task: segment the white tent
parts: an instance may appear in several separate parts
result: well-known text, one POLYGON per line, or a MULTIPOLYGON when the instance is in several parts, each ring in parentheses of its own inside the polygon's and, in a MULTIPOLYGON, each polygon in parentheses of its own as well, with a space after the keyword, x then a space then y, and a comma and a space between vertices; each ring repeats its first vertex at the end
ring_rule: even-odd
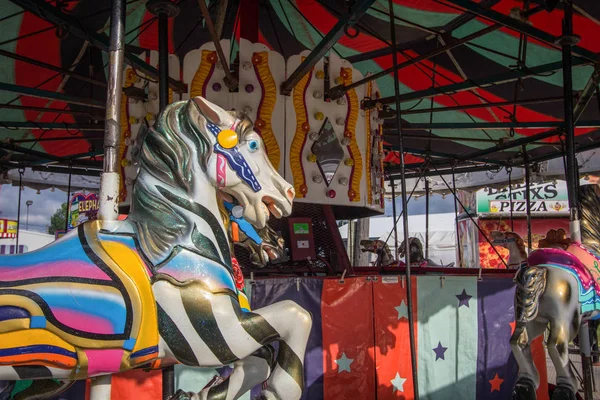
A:
MULTIPOLYGON (((36 250, 45 246, 55 240, 55 235, 48 234, 20 229, 19 232, 19 247, 21 248, 20 252, 28 252, 36 250)), ((8 254, 16 252, 16 239, 0 239, 0 254, 8 254)))
MULTIPOLYGON (((456 261, 456 238, 455 213, 444 213, 442 214, 430 214, 429 219, 429 258, 437 263, 441 263, 445 265, 456 261)), ((369 239, 375 239, 386 240, 393 253, 394 251, 393 217, 376 217, 370 219, 370 226, 369 239)), ((418 238, 425 247, 426 224, 426 215, 409 215, 409 236, 418 238)), ((401 218, 397 223, 398 241, 400 245, 404 238, 403 231, 403 222, 401 218)), ((342 239, 346 240, 348 233, 348 224, 339 228, 342 239)))

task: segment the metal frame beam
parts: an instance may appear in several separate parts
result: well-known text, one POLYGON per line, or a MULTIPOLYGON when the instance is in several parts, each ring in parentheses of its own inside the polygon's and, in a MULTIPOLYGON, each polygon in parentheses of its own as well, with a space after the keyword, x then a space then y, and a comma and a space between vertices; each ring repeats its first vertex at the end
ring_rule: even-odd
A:
POLYGON ((376 73, 354 82, 347 86, 341 84, 330 89, 328 93, 331 99, 334 100, 338 99, 344 96, 347 91, 394 72, 431 58, 450 50, 465 44, 470 41, 485 35, 501 28, 501 24, 495 24, 466 36, 460 39, 448 38, 449 43, 441 47, 435 49, 427 53, 423 54, 392 67, 376 73))
POLYGON ((13 53, 0 49, 0 56, 2 56, 10 58, 43 68, 60 73, 85 82, 90 83, 94 85, 102 87, 106 87, 106 83, 96 80, 84 75, 79 74, 70 70, 62 68, 33 59, 20 55, 13 53))
MULTIPOLYGON (((422 109, 406 110, 401 111, 403 115, 425 114, 452 111, 461 111, 473 109, 510 106, 515 105, 523 105, 540 104, 556 102, 560 102, 564 100, 563 96, 558 97, 554 97, 534 99, 513 100, 509 101, 500 102, 480 103, 446 107, 439 107, 422 109)), ((395 110, 390 109, 389 114, 385 113, 383 119, 392 119, 395 114, 395 110)), ((382 112, 380 111, 379 116, 381 117, 382 112)))
MULTIPOLYGON (((400 103, 441 95, 451 95, 463 91, 511 82, 530 78, 539 75, 560 70, 564 67, 561 61, 532 67, 524 70, 518 69, 507 72, 478 79, 459 82, 443 86, 430 88, 401 95, 399 97, 400 103)), ((362 109, 374 108, 379 104, 390 104, 396 101, 394 96, 379 99, 363 101, 362 109)), ((588 60, 573 58, 573 66, 589 64, 588 60)))
MULTIPOLYGON (((469 0, 445 0, 448 2, 466 10, 466 11, 500 24, 516 31, 524 34, 531 38, 541 41, 555 48, 559 48, 558 42, 559 38, 553 35, 529 25, 509 16, 496 11, 469 0)), ((593 52, 578 46, 572 46, 572 53, 579 56, 587 59, 595 63, 600 63, 600 56, 593 52)))
POLYGON ((41 167, 37 166, 37 167, 33 166, 35 167, 31 167, 32 171, 39 172, 49 172, 68 175, 70 174, 72 175, 89 176, 100 177, 102 172, 101 170, 88 169, 80 168, 69 168, 59 167, 45 166, 41 167))
POLYGON ((0 109, 13 109, 26 111, 28 110, 33 111, 37 111, 45 113, 53 113, 64 114, 77 115, 91 118, 100 121, 105 119, 104 115, 94 114, 90 111, 84 111, 76 110, 78 111, 68 109, 50 108, 30 106, 26 106, 11 104, 0 104, 0 109))
MULTIPOLYGON (((530 121, 520 122, 475 122, 455 123, 451 122, 431 123, 411 123, 403 122, 402 130, 450 130, 454 129, 459 130, 479 130, 483 129, 488 130, 526 129, 565 128, 565 121, 530 121)), ((588 121, 579 121, 574 125, 579 128, 600 128, 600 120, 592 120, 588 121)), ((397 130, 395 126, 385 125, 383 129, 384 134, 394 133, 397 130)))
MULTIPOLYGON (((14 121, 0 121, 0 129, 33 129, 56 130, 85 131, 104 131, 104 124, 82 124, 62 123, 50 122, 14 121)), ((85 136, 80 138, 85 140, 85 136)))
POLYGON ((346 27, 354 25, 370 7, 376 0, 358 0, 354 6, 346 17, 339 20, 321 41, 301 63, 289 76, 281 85, 281 94, 288 96, 296 85, 336 43, 343 35, 346 27))
POLYGON ((105 105, 103 102, 89 98, 84 98, 67 95, 61 93, 44 90, 0 82, 0 91, 5 91, 19 94, 21 95, 35 97, 58 101, 85 106, 104 109, 105 105))
MULTIPOLYGON (((59 9, 44 1, 36 0, 9 0, 11 2, 49 22, 56 25, 65 27, 71 33, 87 41, 92 45, 108 53, 109 51, 109 38, 104 34, 99 34, 89 30, 75 18, 60 11, 59 9)), ((125 62, 129 65, 143 73, 157 80, 159 77, 158 70, 140 59, 140 58, 125 50, 125 62)), ((176 93, 185 93, 187 90, 187 84, 169 77, 169 85, 176 93)))

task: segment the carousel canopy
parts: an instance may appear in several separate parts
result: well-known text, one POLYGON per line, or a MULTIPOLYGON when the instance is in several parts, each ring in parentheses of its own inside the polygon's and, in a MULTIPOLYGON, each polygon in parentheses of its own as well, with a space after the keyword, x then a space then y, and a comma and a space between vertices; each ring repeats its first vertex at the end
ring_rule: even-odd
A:
MULTIPOLYGON (((484 169, 523 164, 523 144, 532 163, 549 160, 564 154, 564 109, 563 66, 560 39, 562 34, 563 2, 548 0, 393 0, 399 70, 401 117, 409 170, 461 168, 484 169)), ((101 168, 108 58, 106 53, 109 33, 110 3, 92 0, 0 0, 0 170, 39 166, 70 167, 72 172, 85 174, 101 168)), ((217 34, 236 43, 242 38, 262 43, 288 57, 306 50, 327 50, 351 61, 364 75, 375 75, 382 98, 376 102, 367 100, 365 106, 379 106, 385 118, 384 129, 389 173, 395 174, 399 139, 396 119, 389 2, 381 0, 205 0, 217 34)), ((577 151, 595 149, 600 138, 600 112, 597 94, 599 54, 600 4, 597 0, 574 0, 573 30, 579 41, 572 47, 574 119, 577 151)), ((144 0, 128 0, 127 4, 126 59, 136 70, 151 76, 157 71, 148 64, 149 51, 158 49, 158 19, 147 11, 144 0)), ((179 14, 169 20, 169 51, 182 59, 187 53, 212 40, 197 0, 178 0, 179 14)), ((176 92, 186 89, 179 79, 173 78, 170 85, 176 92)), ((232 70, 235 74, 235 44, 231 49, 232 70)))

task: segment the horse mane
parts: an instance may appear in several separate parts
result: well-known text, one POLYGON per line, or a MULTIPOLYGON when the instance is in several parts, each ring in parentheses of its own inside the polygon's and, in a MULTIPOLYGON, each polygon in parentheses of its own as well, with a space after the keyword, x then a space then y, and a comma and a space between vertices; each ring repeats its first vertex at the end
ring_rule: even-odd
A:
POLYGON ((582 243, 600 250, 600 186, 593 184, 582 185, 579 190, 579 197, 581 212, 581 229, 582 243))
MULTIPOLYGON (((194 182, 194 165, 198 163, 202 172, 206 172, 208 158, 212 150, 209 143, 200 130, 199 124, 204 116, 193 101, 182 101, 169 104, 158 118, 155 124, 147 133, 140 154, 140 173, 134 185, 133 190, 130 218, 136 228, 141 249, 150 260, 156 265, 170 256, 176 244, 187 238, 192 242, 194 251, 217 262, 230 265, 229 243, 222 229, 223 221, 202 205, 190 200, 194 182), (223 259, 210 240, 200 233, 190 217, 190 213, 201 219, 206 220, 213 230, 218 246, 223 254, 223 259), (157 180, 165 185, 156 185, 157 180), (173 192, 173 188, 180 189, 173 192)), ((236 130, 243 132, 252 127, 248 122, 243 120, 236 130)), ((209 203, 217 199, 202 199, 209 203)), ((237 112, 233 117, 239 117, 237 112)))

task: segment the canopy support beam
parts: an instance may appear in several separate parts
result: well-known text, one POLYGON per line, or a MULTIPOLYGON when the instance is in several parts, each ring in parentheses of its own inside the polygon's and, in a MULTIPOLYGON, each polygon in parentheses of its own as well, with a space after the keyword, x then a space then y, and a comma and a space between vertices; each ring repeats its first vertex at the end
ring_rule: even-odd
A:
POLYGON ((329 96, 332 100, 336 100, 344 96, 347 91, 355 88, 399 70, 429 59, 450 50, 465 44, 470 41, 485 35, 501 28, 501 24, 495 24, 457 40, 458 39, 448 38, 449 43, 441 47, 435 49, 427 53, 423 54, 392 67, 368 76, 358 81, 352 83, 347 86, 342 84, 334 87, 329 90, 329 96))
POLYGON ((311 52, 281 85, 281 94, 286 96, 290 95, 293 89, 297 84, 316 64, 337 42, 344 34, 347 27, 355 24, 366 12, 376 0, 358 0, 347 16, 339 20, 327 34, 314 48, 311 52))
MULTIPOLYGON (((560 70, 564 67, 562 62, 555 62, 553 63, 545 64, 525 69, 517 69, 507 72, 490 76, 483 78, 463 81, 443 86, 431 88, 400 95, 400 103, 447 94, 454 94, 463 91, 511 82, 521 79, 522 80, 560 70)), ((380 104, 390 104, 396 101, 394 96, 379 99, 363 101, 362 108, 367 109, 373 108, 380 104)), ((589 61, 577 58, 572 60, 574 66, 589 64, 589 61)))
POLYGON ((59 101, 67 103, 96 108, 105 108, 105 104, 97 100, 93 99, 72 96, 61 93, 39 89, 0 82, 0 91, 5 91, 27 96, 59 101))
MULTIPOLYGON (((524 34, 531 38, 541 41, 553 47, 557 47, 560 38, 518 20, 514 18, 491 9, 469 0, 446 0, 446 1, 464 9, 469 12, 505 26, 516 31, 524 34)), ((600 56, 593 52, 578 46, 572 46, 572 53, 596 63, 600 63, 600 56)))
MULTIPOLYGON (((66 27, 69 32, 82 39, 87 41, 93 46, 110 53, 110 46, 108 36, 87 30, 77 19, 62 12, 57 8, 45 1, 37 0, 9 0, 27 11, 53 24, 66 27)), ((159 77, 158 70, 142 60, 135 55, 129 52, 125 52, 124 57, 126 63, 136 69, 140 72, 154 79, 158 80, 159 77)), ((182 93, 187 92, 187 85, 180 81, 170 78, 169 85, 175 92, 182 93)))

